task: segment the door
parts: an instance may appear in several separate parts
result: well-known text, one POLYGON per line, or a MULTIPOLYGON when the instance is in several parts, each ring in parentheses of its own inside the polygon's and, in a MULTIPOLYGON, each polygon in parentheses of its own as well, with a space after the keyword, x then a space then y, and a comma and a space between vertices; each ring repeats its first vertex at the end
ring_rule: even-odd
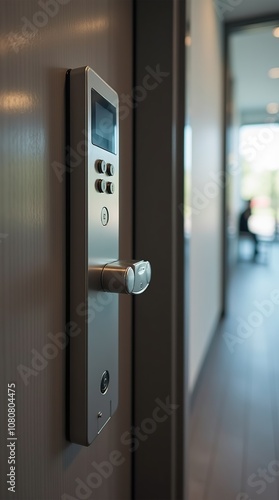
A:
MULTIPOLYGON (((0 95, 1 161, 1 223, 0 228, 2 328, 1 333, 1 427, 0 499, 5 500, 11 496, 12 481, 15 473, 15 492, 12 498, 21 500, 126 499, 130 498, 131 455, 127 446, 122 444, 121 437, 131 427, 131 299, 127 297, 120 298, 120 342, 119 405, 116 413, 95 441, 88 448, 70 443, 65 437, 66 419, 66 353, 63 337, 66 317, 65 304, 66 251, 65 120, 65 81, 67 69, 89 65, 120 95, 130 95, 132 84, 132 0, 57 0, 23 1, 11 0, 1 3, 1 36, 0 41, 1 63, 0 95), (8 442, 8 384, 11 384, 9 398, 15 405, 16 433, 8 442)), ((120 215, 120 255, 131 256, 132 114, 130 111, 120 123, 121 192, 120 215)))

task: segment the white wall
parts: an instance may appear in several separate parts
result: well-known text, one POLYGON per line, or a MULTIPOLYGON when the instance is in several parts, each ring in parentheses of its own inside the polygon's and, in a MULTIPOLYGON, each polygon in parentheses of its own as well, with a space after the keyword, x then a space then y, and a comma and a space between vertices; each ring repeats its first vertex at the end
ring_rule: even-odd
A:
POLYGON ((189 76, 189 86, 190 120, 192 128, 192 234, 190 244, 190 337, 189 387, 192 392, 205 356, 220 316, 221 308, 221 199, 220 174, 222 167, 222 101, 223 75, 222 46, 219 21, 214 10, 214 3, 210 0, 192 0, 191 11, 191 37, 192 41, 188 66, 189 76), (196 195, 202 192, 202 197, 196 195))
POLYGON ((239 217, 241 212, 244 209, 241 197, 241 173, 239 153, 239 141, 240 113, 236 106, 235 93, 235 82, 234 82, 230 105, 229 106, 231 111, 230 120, 230 126, 227 127, 227 143, 226 147, 227 175, 227 219, 228 223, 227 232, 227 259, 229 271, 236 265, 238 257, 238 233, 239 217))

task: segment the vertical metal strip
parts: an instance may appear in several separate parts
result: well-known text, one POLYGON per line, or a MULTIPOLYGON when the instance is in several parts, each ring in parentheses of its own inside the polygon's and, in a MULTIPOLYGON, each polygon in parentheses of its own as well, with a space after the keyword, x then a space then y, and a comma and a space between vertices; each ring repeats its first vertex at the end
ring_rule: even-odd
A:
POLYGON ((183 158, 185 99, 185 54, 184 50, 185 14, 185 0, 173 0, 173 35, 172 58, 172 184, 172 262, 172 271, 171 322, 172 332, 171 341, 172 345, 171 360, 171 367, 172 379, 171 384, 172 396, 171 401, 179 406, 178 411, 173 415, 171 432, 172 438, 171 449, 172 457, 171 464, 172 468, 171 475, 171 499, 176 500, 183 498, 183 473, 184 455, 183 450, 185 421, 183 408, 184 404, 184 367, 185 363, 184 352, 183 298, 184 294, 184 265, 183 222, 183 217, 178 208, 183 201, 183 187, 184 167, 183 158))

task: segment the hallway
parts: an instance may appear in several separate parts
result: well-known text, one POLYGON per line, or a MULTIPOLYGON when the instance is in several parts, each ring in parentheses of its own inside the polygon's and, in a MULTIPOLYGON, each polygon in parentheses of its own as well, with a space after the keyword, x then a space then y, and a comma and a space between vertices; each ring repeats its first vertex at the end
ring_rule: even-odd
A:
POLYGON ((253 500, 257 498, 264 500, 275 500, 279 498, 279 367, 278 359, 279 347, 278 327, 279 323, 279 250, 278 243, 274 243, 268 256, 268 264, 258 263, 254 265, 249 262, 239 263, 231 278, 228 301, 228 314, 216 336, 201 377, 191 416, 190 449, 190 500, 253 500))

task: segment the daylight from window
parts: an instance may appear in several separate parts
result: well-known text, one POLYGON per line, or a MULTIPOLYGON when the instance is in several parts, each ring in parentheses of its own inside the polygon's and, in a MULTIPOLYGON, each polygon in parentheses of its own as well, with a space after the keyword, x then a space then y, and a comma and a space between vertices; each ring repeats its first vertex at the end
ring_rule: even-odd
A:
POLYGON ((239 144, 239 150, 241 170, 241 197, 245 200, 252 200, 252 208, 251 229, 259 234, 272 234, 278 230, 279 212, 279 125, 274 123, 269 124, 247 125, 240 127, 239 144))

